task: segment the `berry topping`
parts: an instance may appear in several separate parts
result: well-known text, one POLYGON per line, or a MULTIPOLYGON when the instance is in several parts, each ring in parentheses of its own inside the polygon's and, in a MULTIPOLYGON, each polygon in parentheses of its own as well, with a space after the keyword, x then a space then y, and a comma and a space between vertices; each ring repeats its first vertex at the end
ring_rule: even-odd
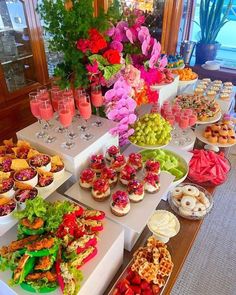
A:
POLYGON ((130 180, 135 178, 136 174, 136 170, 131 166, 127 164, 128 165, 125 165, 120 174, 120 177, 123 179, 130 180))
POLYGON ((129 156, 128 162, 132 165, 139 166, 137 167, 142 167, 142 155, 138 153, 131 153, 129 156))
POLYGON ((126 162, 125 156, 123 155, 117 155, 119 156, 115 156, 112 162, 112 167, 119 167, 123 166, 126 162))
POLYGON ((96 169, 103 169, 105 166, 105 160, 103 155, 99 154, 100 155, 93 155, 91 158, 91 168, 96 169))
POLYGON ((14 184, 14 180, 11 178, 7 179, 3 179, 0 183, 0 194, 3 193, 7 192, 12 188, 14 184))
POLYGON ((145 163, 145 168, 147 172, 149 172, 158 173, 160 169, 160 163, 156 161, 152 160, 147 160, 146 165, 145 163))
POLYGON ((37 173, 34 169, 30 168, 25 168, 27 169, 18 170, 20 171, 16 172, 15 177, 16 180, 23 181, 29 180, 35 177, 37 173))
POLYGON ((106 167, 102 170, 101 175, 101 177, 105 179, 109 179, 107 180, 115 178, 117 176, 116 171, 111 168, 107 167, 106 167))
POLYGON ((46 166, 50 161, 50 157, 46 155, 42 154, 38 154, 40 155, 36 155, 31 158, 30 159, 30 164, 34 167, 39 167, 46 166))
POLYGON ((129 202, 128 194, 126 192, 118 190, 118 191, 115 192, 112 196, 113 203, 111 204, 114 206, 122 207, 122 208, 126 207, 129 202))
POLYGON ((159 176, 156 174, 150 172, 148 173, 147 173, 144 179, 145 182, 151 184, 152 186, 156 186, 159 182, 159 176))
POLYGON ((144 187, 142 183, 140 181, 136 180, 131 180, 128 184, 127 190, 129 194, 135 194, 142 195, 144 192, 144 187))
POLYGON ((93 184, 93 190, 96 191, 100 192, 101 193, 105 193, 109 188, 109 184, 107 180, 105 179, 97 179, 93 184))
POLYGON ((114 156, 120 153, 120 151, 118 147, 113 145, 114 146, 109 147, 107 151, 110 156, 114 156))
POLYGON ((96 175, 94 171, 88 168, 88 169, 83 170, 80 176, 80 180, 83 182, 87 182, 89 183, 93 181, 96 175))

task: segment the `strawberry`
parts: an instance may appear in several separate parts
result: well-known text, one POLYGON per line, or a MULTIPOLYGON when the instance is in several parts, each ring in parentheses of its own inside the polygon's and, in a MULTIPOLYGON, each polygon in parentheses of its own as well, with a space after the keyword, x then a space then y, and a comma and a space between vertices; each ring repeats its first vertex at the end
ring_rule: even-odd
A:
POLYGON ((141 285, 141 289, 144 290, 148 289, 149 287, 149 283, 147 281, 143 280, 142 279, 141 285))
POLYGON ((151 290, 150 288, 150 290, 146 290, 142 291, 142 295, 153 295, 153 292, 151 290))
POLYGON ((132 284, 139 285, 141 284, 141 280, 140 276, 136 273, 135 273, 134 277, 131 282, 132 284))
POLYGON ((139 286, 135 285, 131 285, 130 287, 136 295, 141 294, 141 288, 139 286))
POLYGON ((135 274, 130 268, 128 271, 128 273, 126 277, 127 280, 131 282, 135 274))
POLYGON ((121 293, 125 293, 127 289, 128 291, 130 284, 128 280, 124 279, 120 281, 117 286, 119 289, 121 293))
POLYGON ((112 295, 122 295, 122 294, 119 290, 118 288, 114 288, 116 289, 114 290, 112 295))
POLYGON ((132 289, 129 288, 125 293, 125 295, 135 295, 135 294, 132 289))
POLYGON ((157 285, 152 285, 152 291, 154 295, 160 294, 159 293, 160 291, 160 287, 157 285))

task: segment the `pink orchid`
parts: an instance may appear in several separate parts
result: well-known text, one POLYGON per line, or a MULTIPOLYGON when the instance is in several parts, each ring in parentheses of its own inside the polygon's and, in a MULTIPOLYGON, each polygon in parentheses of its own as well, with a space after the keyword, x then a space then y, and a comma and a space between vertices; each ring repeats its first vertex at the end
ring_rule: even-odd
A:
POLYGON ((110 48, 113 49, 115 49, 119 51, 120 52, 122 52, 123 48, 123 44, 121 42, 117 41, 112 41, 110 44, 110 48))
POLYGON ((110 22, 109 21, 110 26, 108 30, 106 31, 106 35, 110 37, 112 37, 114 35, 115 31, 115 26, 110 22))
POLYGON ((116 95, 116 91, 113 89, 108 90, 105 94, 105 101, 108 102, 112 100, 115 96, 116 95))
POLYGON ((139 27, 140 26, 143 24, 144 24, 145 20, 145 16, 144 15, 140 15, 140 17, 139 15, 135 21, 135 25, 139 27))
POLYGON ((155 68, 158 61, 159 55, 155 54, 153 55, 152 55, 149 61, 149 66, 151 69, 155 68))
POLYGON ((144 40, 141 47, 142 48, 142 52, 146 57, 148 55, 149 45, 149 44, 148 40, 144 40))
POLYGON ((141 26, 139 31, 138 34, 138 38, 141 43, 149 37, 150 37, 150 33, 148 28, 144 26, 141 26))
POLYGON ((162 57, 162 58, 159 63, 159 67, 161 71, 162 70, 167 66, 168 62, 168 60, 166 56, 162 57))
POLYGON ((137 38, 136 34, 136 30, 133 28, 125 28, 125 31, 127 39, 133 44, 136 40, 137 38))
POLYGON ((151 55, 156 55, 160 56, 161 50, 161 46, 159 42, 158 43, 156 39, 154 39, 153 47, 152 50, 151 55))

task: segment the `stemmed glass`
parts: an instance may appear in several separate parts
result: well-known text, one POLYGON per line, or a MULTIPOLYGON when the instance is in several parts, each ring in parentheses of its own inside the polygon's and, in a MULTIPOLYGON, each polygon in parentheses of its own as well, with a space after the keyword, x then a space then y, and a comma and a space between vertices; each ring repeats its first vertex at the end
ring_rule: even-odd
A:
POLYGON ((87 121, 91 116, 92 112, 90 99, 89 95, 86 95, 85 98, 83 97, 80 99, 79 104, 79 109, 81 117, 85 120, 85 125, 83 126, 81 126, 81 130, 84 132, 81 136, 81 138, 87 140, 87 141, 93 138, 93 136, 92 134, 88 132, 88 128, 87 121))
MULTIPOLYGON (((71 113, 72 117, 72 122, 73 120, 74 115, 75 117, 75 105, 74 100, 73 93, 72 91, 72 95, 66 94, 63 93, 62 98, 63 96, 63 101, 68 104, 68 105, 70 108, 71 113)), ((70 138, 73 139, 77 137, 78 136, 74 131, 72 125, 71 125, 69 133, 70 138)))
POLYGON ((74 147, 75 143, 72 141, 70 135, 69 137, 70 130, 69 132, 69 128, 72 122, 72 115, 70 105, 64 100, 60 101, 59 104, 58 110, 59 116, 59 120, 63 127, 66 131, 66 141, 63 145, 65 149, 71 149, 74 147))
POLYGON ((41 119, 39 107, 41 102, 38 96, 38 93, 36 92, 31 92, 30 94, 29 92, 30 106, 31 112, 33 115, 38 121, 40 127, 40 131, 36 133, 37 138, 43 138, 47 135, 45 131, 44 132, 43 127, 41 119))
MULTIPOLYGON (((40 102, 39 109, 41 118, 45 120, 48 124, 49 128, 51 125, 49 123, 49 121, 53 119, 53 108, 50 101, 48 100, 44 100, 40 102)), ((48 135, 45 141, 47 143, 51 143, 55 141, 56 139, 56 137, 49 135, 48 135)))
POLYGON ((86 102, 86 91, 83 89, 75 89, 75 102, 78 112, 79 113, 75 115, 75 117, 80 118, 79 109, 79 103, 81 99, 82 101, 83 97, 86 102))
POLYGON ((101 85, 92 85, 91 88, 91 99, 92 103, 96 110, 96 115, 97 117, 96 122, 93 123, 93 125, 97 127, 101 127, 102 125, 102 123, 99 116, 99 106, 100 108, 103 104, 103 98, 101 89, 101 85))

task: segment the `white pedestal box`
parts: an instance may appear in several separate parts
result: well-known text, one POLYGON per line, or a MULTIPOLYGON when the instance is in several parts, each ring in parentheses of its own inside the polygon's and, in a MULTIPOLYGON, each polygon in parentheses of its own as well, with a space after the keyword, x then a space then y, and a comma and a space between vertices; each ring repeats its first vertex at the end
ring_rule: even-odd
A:
MULTIPOLYGON (((104 230, 99 235, 99 239, 97 247, 98 249, 98 254, 90 261, 81 268, 84 278, 78 295, 100 295, 104 293, 108 285, 122 264, 123 263, 124 239, 124 232, 121 226, 105 218, 104 223, 104 230)), ((0 295, 25 295, 26 293, 20 286, 14 287, 9 287, 6 285, 11 277, 11 274, 11 271, 1 272, 0 279, 0 295)), ((16 226, 3 236, 0 241, 0 246, 9 244, 11 241, 16 240, 16 226)), ((57 193, 55 193, 47 199, 51 201, 68 199, 57 193)), ((62 293, 59 287, 56 291, 49 293, 52 295, 61 295, 62 293)))
POLYGON ((57 154, 61 156, 65 164, 65 169, 73 174, 74 179, 78 179, 80 171, 87 165, 87 162, 91 155, 101 152, 104 153, 106 148, 112 145, 118 145, 118 136, 112 136, 109 131, 112 128, 116 126, 116 123, 106 119, 100 118, 103 125, 100 127, 92 126, 91 123, 96 121, 96 116, 92 116, 89 122, 89 132, 95 136, 90 140, 86 141, 80 138, 82 132, 79 130, 78 125, 83 123, 82 119, 77 119, 73 124, 73 130, 77 133, 78 137, 74 139, 75 143, 75 147, 70 150, 63 149, 62 143, 65 142, 65 134, 60 134, 55 132, 56 127, 60 126, 58 121, 54 120, 52 122, 54 126, 52 131, 53 135, 57 138, 55 142, 48 144, 41 140, 37 138, 35 134, 39 129, 38 123, 35 123, 17 132, 18 139, 25 140, 29 142, 40 151, 48 154, 53 155, 57 154))

